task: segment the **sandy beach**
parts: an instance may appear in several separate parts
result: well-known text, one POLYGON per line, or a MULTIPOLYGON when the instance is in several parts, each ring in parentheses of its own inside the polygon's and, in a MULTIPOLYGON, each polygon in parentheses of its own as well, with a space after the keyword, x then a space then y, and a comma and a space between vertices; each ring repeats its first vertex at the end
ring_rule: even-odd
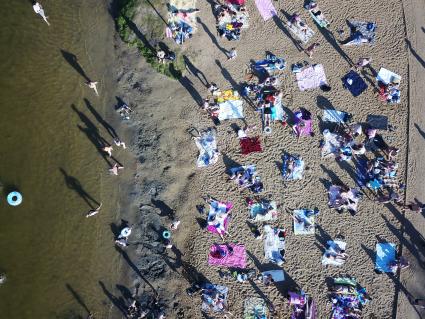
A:
MULTIPOLYGON (((390 204, 382 205, 365 195, 360 202, 358 213, 353 216, 346 212, 340 213, 328 207, 327 189, 329 184, 342 183, 355 188, 355 173, 352 164, 321 157, 319 148, 323 126, 323 110, 331 108, 351 113, 354 122, 365 123, 369 115, 385 115, 392 129, 380 131, 387 143, 400 149, 398 175, 400 182, 406 182, 406 158, 409 162, 407 199, 420 198, 422 190, 419 182, 413 177, 421 175, 420 149, 412 146, 423 141, 422 136, 405 133, 419 131, 412 121, 408 122, 409 86, 419 82, 422 65, 415 65, 417 59, 407 48, 404 37, 418 34, 416 15, 408 15, 406 29, 402 3, 392 0, 382 3, 371 1, 353 1, 346 5, 324 0, 319 5, 330 22, 330 29, 336 39, 315 24, 304 9, 302 1, 287 2, 273 1, 278 15, 264 23, 253 1, 246 1, 250 19, 250 27, 242 32, 241 41, 232 42, 216 37, 215 18, 212 12, 212 1, 198 1, 198 27, 194 37, 182 46, 187 71, 179 81, 174 81, 154 72, 134 48, 121 44, 117 48, 118 59, 122 62, 117 71, 119 96, 135 110, 128 135, 134 157, 134 174, 126 175, 135 182, 126 192, 128 204, 123 207, 120 217, 138 225, 131 240, 134 244, 124 251, 119 249, 130 287, 140 284, 139 292, 142 302, 157 293, 170 318, 202 318, 200 295, 190 297, 184 292, 193 282, 206 281, 227 286, 229 290, 229 310, 235 318, 243 318, 243 303, 246 298, 258 296, 269 300, 277 309, 277 318, 289 318, 291 310, 285 297, 288 290, 302 289, 317 302, 319 319, 329 317, 331 309, 327 286, 330 278, 344 275, 355 277, 360 285, 367 289, 372 300, 363 308, 362 318, 421 318, 406 299, 407 290, 416 297, 422 292, 414 284, 419 273, 423 273, 423 246, 414 246, 414 250, 408 249, 412 236, 420 232, 413 225, 423 224, 423 217, 401 212, 399 207, 390 204), (241 283, 220 278, 218 267, 208 265, 208 253, 211 245, 222 241, 203 228, 207 216, 198 211, 197 206, 204 204, 202 197, 209 195, 221 201, 231 201, 233 206, 227 242, 244 244, 249 256, 247 267, 261 271, 280 268, 264 260, 263 241, 255 240, 247 224, 248 212, 246 198, 252 196, 249 190, 242 190, 229 180, 227 173, 231 167, 254 164, 264 184, 264 191, 259 197, 272 199, 279 204, 279 216, 271 225, 286 228, 286 262, 281 268, 285 273, 285 282, 267 287, 258 283, 241 283), (208 93, 206 83, 215 82, 221 89, 240 88, 250 61, 263 59, 267 51, 285 58, 288 66, 281 78, 284 110, 291 114, 303 107, 312 113, 314 136, 297 139, 289 128, 275 122, 271 136, 263 134, 259 114, 245 102, 244 108, 245 120, 223 121, 216 127, 218 148, 221 154, 217 163, 209 168, 196 169, 197 149, 188 132, 193 128, 200 130, 216 126, 198 105, 208 93), (400 277, 374 273, 375 244, 384 241, 397 244, 397 250, 406 253, 413 266, 400 277), (300 92, 289 65, 305 60, 322 64, 331 89, 328 93, 317 90, 300 92), (315 33, 311 41, 321 43, 312 60, 295 46, 286 28, 287 15, 299 13, 315 33), (401 75, 401 103, 393 105, 381 104, 375 91, 375 74, 382 66, 401 75), (378 25, 376 43, 372 46, 341 47, 338 42, 350 36, 346 19, 373 21, 378 25), (362 57, 372 57, 371 68, 362 73, 369 88, 356 98, 343 88, 341 78, 351 70, 351 64, 362 57), (347 244, 348 260, 340 267, 322 267, 321 258, 326 241, 342 234, 347 244), (314 235, 297 235, 293 234, 291 211, 300 208, 320 209, 314 235), (246 155, 240 155, 239 141, 232 125, 257 125, 251 136, 260 136, 263 152, 246 155), (300 154, 308 167, 302 180, 283 182, 281 172, 283 153, 300 154), (161 239, 163 230, 167 228, 175 217, 182 221, 179 230, 172 233, 173 250, 166 250, 161 239), (225 54, 235 46, 239 56, 229 62, 225 54), (412 154, 407 155, 408 139, 412 154), (337 30, 345 30, 339 36, 337 30)), ((420 96, 410 89, 410 103, 419 104, 420 96)), ((419 118, 422 110, 410 108, 410 115, 419 118)), ((123 304, 117 303, 113 310, 117 317, 123 304)), ((154 8, 165 17, 165 5, 154 8)), ((415 49, 421 40, 412 41, 415 49)), ((413 10, 415 4, 409 3, 408 9, 413 10)), ((166 44, 173 48, 171 40, 167 39, 166 44)))

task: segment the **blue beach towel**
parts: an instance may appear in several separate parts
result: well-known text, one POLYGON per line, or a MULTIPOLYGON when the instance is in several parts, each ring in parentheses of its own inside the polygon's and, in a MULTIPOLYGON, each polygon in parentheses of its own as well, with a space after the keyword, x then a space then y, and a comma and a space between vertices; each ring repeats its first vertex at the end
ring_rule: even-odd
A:
POLYGON ((368 187, 367 186, 367 184, 370 179, 369 175, 367 171, 367 160, 363 159, 359 159, 356 165, 356 182, 360 188, 368 187))
POLYGON ((367 85, 366 83, 360 75, 356 72, 352 70, 342 78, 344 88, 348 89, 353 96, 355 97, 359 96, 362 92, 366 90, 368 86, 367 85), (350 85, 348 82, 349 78, 350 80, 351 78, 352 82, 350 85))
POLYGON ((376 252, 375 269, 378 271, 387 273, 392 272, 390 266, 389 268, 389 264, 395 260, 396 250, 395 252, 396 246, 394 243, 379 243, 377 244, 376 245, 376 252))

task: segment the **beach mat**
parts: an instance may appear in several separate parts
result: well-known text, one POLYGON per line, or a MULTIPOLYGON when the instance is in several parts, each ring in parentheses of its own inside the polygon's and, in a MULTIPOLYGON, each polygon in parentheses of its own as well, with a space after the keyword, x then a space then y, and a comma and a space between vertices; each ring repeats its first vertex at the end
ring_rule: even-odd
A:
POLYGON ((256 4, 258 10, 265 21, 266 21, 273 17, 277 15, 277 12, 271 0, 255 0, 255 4, 256 4))
POLYGON ((302 209, 299 210, 294 210, 294 216, 297 216, 300 220, 301 218, 304 222, 298 222, 294 217, 293 220, 294 234, 297 235, 310 235, 315 233, 315 216, 313 215, 309 217, 305 216, 308 210, 302 209), (312 227, 306 227, 306 222, 312 227))
POLYGON ((220 121, 232 119, 239 119, 244 118, 243 109, 243 102, 240 100, 227 100, 227 101, 220 103, 219 104, 219 111, 218 118, 220 121))
POLYGON ((396 245, 393 243, 380 243, 376 244, 376 253, 375 268, 377 271, 389 273, 392 272, 390 266, 389 268, 389 264, 395 260, 396 252, 396 245))
POLYGON ((388 130, 388 117, 383 115, 368 115, 366 120, 367 122, 373 129, 388 130))
POLYGON ((259 137, 253 137, 251 138, 248 137, 240 139, 241 154, 246 155, 255 152, 262 152, 262 149, 259 137))
POLYGON ((231 267, 240 268, 244 269, 246 266, 246 253, 244 245, 229 244, 227 245, 212 245, 210 249, 210 253, 208 257, 208 261, 209 265, 231 267), (223 251, 227 254, 223 257, 217 258, 211 255, 213 254, 218 251, 223 251), (231 252, 228 247, 231 247, 233 251, 231 252))
POLYGON ((270 271, 266 271, 262 272, 262 276, 271 275, 275 283, 276 282, 280 282, 285 280, 284 273, 284 271, 282 270, 268 270, 270 271))
POLYGON ((323 65, 317 64, 318 65, 311 66, 304 69, 300 72, 296 74, 296 77, 299 89, 302 91, 318 88, 323 85, 328 84, 324 70, 323 65))
POLYGON ((368 86, 361 76, 356 72, 352 70, 342 78, 344 88, 345 88, 350 91, 351 94, 355 97, 359 96, 360 94, 366 90, 368 86), (353 80, 351 84, 348 83, 348 79, 349 79, 353 80))
POLYGON ((344 112, 331 109, 327 109, 323 111, 323 116, 322 120, 324 121, 336 123, 344 123, 348 121, 349 119, 349 113, 344 112))
POLYGON ((355 164, 356 180, 357 185, 361 188, 367 187, 367 184, 370 178, 369 179, 369 175, 367 171, 367 160, 365 159, 358 159, 357 163, 355 164))

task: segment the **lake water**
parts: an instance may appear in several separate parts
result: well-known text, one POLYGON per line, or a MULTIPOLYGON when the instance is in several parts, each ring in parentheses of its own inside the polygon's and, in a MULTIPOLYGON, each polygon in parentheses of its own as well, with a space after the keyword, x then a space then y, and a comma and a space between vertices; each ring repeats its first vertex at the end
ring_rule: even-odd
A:
POLYGON ((104 107, 112 104, 113 87, 109 65, 113 58, 113 24, 105 1, 93 0, 46 0, 42 3, 51 23, 50 27, 35 13, 29 0, 2 1, 2 18, 0 22, 0 179, 2 186, 0 194, 0 270, 7 274, 8 282, 0 287, 0 318, 86 318, 88 311, 96 312, 96 318, 107 318, 110 301, 107 296, 119 276, 118 258, 109 225, 113 217, 109 212, 115 209, 109 200, 102 208, 102 213, 90 219, 85 219, 85 213, 103 198, 114 198, 115 194, 109 194, 106 175, 107 165, 96 149, 97 131, 111 143, 111 138, 101 124, 104 107), (23 195, 23 203, 16 208, 6 204, 6 192, 17 188, 23 195), (99 82, 100 97, 96 97, 93 91, 86 87, 83 72, 89 77, 99 82))

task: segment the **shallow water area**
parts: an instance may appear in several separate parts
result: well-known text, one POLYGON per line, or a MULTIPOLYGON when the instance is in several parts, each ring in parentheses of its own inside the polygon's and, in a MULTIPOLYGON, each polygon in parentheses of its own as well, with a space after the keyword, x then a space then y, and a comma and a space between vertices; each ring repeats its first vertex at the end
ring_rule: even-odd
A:
POLYGON ((108 312, 110 284, 115 282, 119 275, 117 255, 114 248, 110 226, 109 203, 104 204, 99 215, 86 220, 85 214, 104 198, 114 199, 114 194, 108 194, 103 186, 108 166, 97 150, 101 136, 111 143, 112 137, 107 135, 102 125, 103 107, 111 105, 113 88, 109 66, 112 62, 114 25, 108 11, 108 2, 75 0, 71 1, 47 0, 41 2, 50 21, 50 27, 33 11, 31 0, 2 2, 3 16, 0 23, 0 105, 2 112, 0 124, 0 272, 6 272, 7 282, 0 287, 0 318, 86 318, 89 311, 95 313, 97 318, 107 318, 108 312), (15 208, 6 203, 7 192, 17 190, 23 194, 23 203, 15 208), (86 77, 99 81, 100 98, 84 84, 86 77))

